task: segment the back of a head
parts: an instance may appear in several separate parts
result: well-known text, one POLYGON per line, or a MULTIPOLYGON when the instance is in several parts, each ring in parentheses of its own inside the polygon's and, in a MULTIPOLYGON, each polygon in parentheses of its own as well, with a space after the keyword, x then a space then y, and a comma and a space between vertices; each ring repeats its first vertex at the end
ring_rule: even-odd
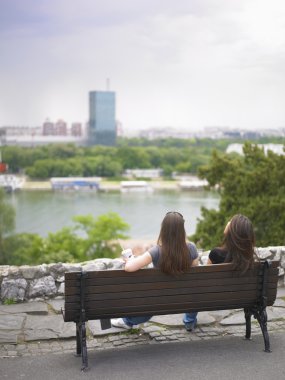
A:
POLYGON ((245 215, 237 214, 232 218, 230 222, 227 226, 225 232, 223 244, 228 253, 226 260, 228 262, 230 261, 234 263, 237 268, 241 269, 246 270, 251 267, 254 261, 254 256, 255 236, 252 223, 245 215))
POLYGON ((186 234, 184 226, 184 222, 185 222, 183 217, 180 213, 176 212, 168 212, 165 216, 162 222, 161 227, 159 238, 159 243, 163 246, 168 246, 172 244, 181 244, 181 242, 185 242, 186 238, 186 234))
POLYGON ((179 213, 174 211, 175 212, 168 212, 165 216, 162 222, 158 243, 161 247, 160 268, 164 273, 172 274, 179 273, 185 271, 191 267, 191 263, 186 242, 186 234, 184 224, 184 220, 183 216, 179 213))

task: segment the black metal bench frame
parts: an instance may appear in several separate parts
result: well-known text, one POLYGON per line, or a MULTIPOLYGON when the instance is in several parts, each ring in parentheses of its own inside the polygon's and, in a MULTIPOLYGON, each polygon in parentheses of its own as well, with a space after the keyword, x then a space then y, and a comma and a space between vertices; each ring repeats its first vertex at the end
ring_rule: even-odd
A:
POLYGON ((65 308, 62 312, 65 322, 72 321, 76 323, 76 355, 82 357, 82 372, 88 368, 88 362, 86 336, 86 321, 95 319, 100 320, 102 329, 107 329, 111 327, 110 318, 129 316, 176 314, 189 311, 222 310, 244 308, 246 327, 245 339, 251 339, 251 316, 258 320, 263 336, 265 352, 270 352, 270 342, 267 327, 267 316, 266 307, 273 305, 276 298, 278 278, 278 261, 271 262, 267 260, 256 264, 254 269, 243 274, 232 269, 232 264, 223 264, 208 266, 193 267, 188 272, 175 277, 166 275, 155 269, 143 269, 136 272, 128 273, 123 270, 82 272, 73 272, 65 273, 65 308))

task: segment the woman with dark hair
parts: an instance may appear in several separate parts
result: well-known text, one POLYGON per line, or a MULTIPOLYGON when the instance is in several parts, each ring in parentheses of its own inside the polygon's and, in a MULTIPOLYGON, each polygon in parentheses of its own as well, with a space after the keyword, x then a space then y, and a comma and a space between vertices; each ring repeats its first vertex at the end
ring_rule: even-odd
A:
POLYGON ((223 240, 221 247, 214 248, 210 252, 207 264, 209 265, 214 264, 218 264, 226 262, 230 262, 234 264, 234 268, 241 270, 244 272, 252 267, 256 257, 254 250, 255 244, 255 236, 252 223, 245 215, 237 214, 228 222, 225 228, 223 240))
MULTIPOLYGON (((152 263, 154 268, 158 268, 164 273, 170 275, 177 275, 180 273, 186 272, 191 266, 198 266, 198 253, 194 243, 186 242, 186 235, 183 216, 178 212, 173 211, 166 214, 162 222, 160 233, 158 238, 157 245, 147 251, 134 259, 125 259, 125 271, 130 272, 136 271, 152 263)), ((152 316, 147 316, 145 317, 131 317, 112 319, 111 322, 114 327, 120 327, 128 329, 138 324, 143 323, 149 320, 152 316)), ((197 320, 197 312, 193 313, 185 313, 183 320, 184 324, 187 331, 192 331, 196 324, 197 320)))

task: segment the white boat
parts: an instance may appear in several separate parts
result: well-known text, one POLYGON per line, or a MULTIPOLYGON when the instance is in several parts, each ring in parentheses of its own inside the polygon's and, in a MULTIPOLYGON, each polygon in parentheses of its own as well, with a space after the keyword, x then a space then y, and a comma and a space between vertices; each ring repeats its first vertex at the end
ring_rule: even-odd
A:
POLYGON ((79 190, 92 191, 96 191, 99 189, 101 178, 97 177, 58 177, 56 178, 54 177, 50 179, 50 181, 52 189, 57 190, 79 190))
POLYGON ((0 176, 0 188, 2 188, 7 192, 13 192, 18 190, 22 188, 23 184, 23 180, 22 180, 17 177, 13 175, 5 174, 1 175, 0 176))
POLYGON ((147 181, 121 181, 120 186, 121 193, 122 192, 152 192, 153 190, 153 189, 149 184, 147 181))
POLYGON ((196 190, 203 189, 206 185, 207 187, 208 183, 207 180, 202 180, 197 178, 193 179, 179 181, 178 185, 181 190, 196 190))

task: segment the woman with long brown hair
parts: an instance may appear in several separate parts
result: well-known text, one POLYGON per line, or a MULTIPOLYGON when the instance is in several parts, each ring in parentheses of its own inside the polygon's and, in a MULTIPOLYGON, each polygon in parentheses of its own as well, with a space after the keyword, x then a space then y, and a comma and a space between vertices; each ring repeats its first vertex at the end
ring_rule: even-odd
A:
MULTIPOLYGON (((184 225, 184 218, 179 212, 173 211, 167 213, 162 221, 160 233, 157 241, 157 245, 147 251, 134 259, 126 259, 125 267, 125 271, 132 272, 136 271, 152 263, 154 268, 160 269, 164 273, 171 275, 177 275, 180 273, 186 272, 190 267, 198 265, 198 253, 194 243, 186 241, 186 233, 184 225)), ((135 325, 148 321, 152 316, 148 316, 146 317, 131 317, 112 319, 111 322, 114 327, 131 328, 135 325)), ((183 320, 186 330, 190 331, 195 327, 197 320, 197 313, 185 313, 183 320)))
POLYGON ((221 246, 215 248, 210 252, 207 264, 209 265, 227 262, 233 263, 234 267, 243 271, 244 272, 251 268, 256 258, 256 255, 254 250, 255 244, 255 236, 253 226, 250 220, 246 216, 239 214, 232 216, 232 218, 225 227, 223 240, 221 246))

